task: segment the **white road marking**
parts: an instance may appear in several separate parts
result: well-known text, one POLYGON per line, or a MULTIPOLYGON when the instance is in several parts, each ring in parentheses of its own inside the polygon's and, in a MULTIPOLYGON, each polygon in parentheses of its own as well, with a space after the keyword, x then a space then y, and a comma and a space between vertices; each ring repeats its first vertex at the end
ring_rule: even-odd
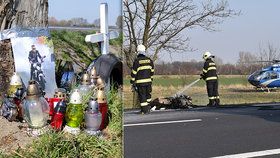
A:
POLYGON ((273 155, 280 154, 280 149, 273 149, 269 150, 260 151, 252 152, 238 154, 228 155, 223 156, 213 157, 211 158, 251 158, 263 156, 273 155))
POLYGON ((124 124, 124 127, 139 126, 152 125, 165 124, 180 123, 194 122, 198 122, 203 120, 201 119, 194 119, 190 120, 185 120, 171 121, 157 122, 143 123, 129 124, 124 124))

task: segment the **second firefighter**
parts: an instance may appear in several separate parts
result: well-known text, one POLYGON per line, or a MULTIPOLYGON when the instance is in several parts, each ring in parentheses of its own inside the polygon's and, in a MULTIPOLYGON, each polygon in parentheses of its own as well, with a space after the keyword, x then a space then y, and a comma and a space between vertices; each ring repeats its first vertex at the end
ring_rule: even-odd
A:
POLYGON ((220 102, 218 90, 218 78, 216 69, 216 65, 214 61, 213 60, 214 56, 209 52, 205 52, 203 55, 203 58, 205 61, 203 69, 203 73, 201 74, 202 80, 203 78, 206 82, 208 96, 209 100, 209 104, 206 106, 219 106, 220 104, 220 102))
POLYGON ((144 45, 138 45, 137 48, 137 53, 138 53, 137 57, 134 61, 133 66, 131 72, 131 80, 132 88, 137 91, 139 100, 140 102, 141 109, 141 113, 145 114, 150 112, 150 108, 149 104, 151 101, 152 83, 154 71, 154 65, 152 60, 148 57, 144 55, 146 51, 146 49, 144 45))

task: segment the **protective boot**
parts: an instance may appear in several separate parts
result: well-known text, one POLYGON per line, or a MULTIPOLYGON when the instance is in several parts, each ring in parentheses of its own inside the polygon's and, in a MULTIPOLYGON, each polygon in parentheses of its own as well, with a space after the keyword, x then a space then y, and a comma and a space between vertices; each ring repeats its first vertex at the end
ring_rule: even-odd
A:
POLYGON ((206 105, 209 107, 214 107, 215 105, 215 101, 213 99, 209 99, 209 103, 206 105))
POLYGON ((220 106, 220 99, 215 99, 215 106, 220 106))
POLYGON ((150 106, 148 105, 146 106, 141 106, 141 113, 144 114, 149 114, 150 112, 150 106))

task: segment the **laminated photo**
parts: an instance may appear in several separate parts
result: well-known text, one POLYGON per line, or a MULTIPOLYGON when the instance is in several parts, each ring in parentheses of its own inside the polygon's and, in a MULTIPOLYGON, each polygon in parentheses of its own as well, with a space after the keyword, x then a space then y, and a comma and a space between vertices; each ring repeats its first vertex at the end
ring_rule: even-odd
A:
POLYGON ((55 63, 53 51, 53 45, 52 40, 45 36, 38 37, 21 37, 11 38, 12 47, 15 63, 15 71, 21 76, 23 81, 26 86, 29 80, 33 80, 37 81, 41 89, 46 93, 46 97, 51 97, 54 93, 54 91, 57 87, 55 79, 55 63))

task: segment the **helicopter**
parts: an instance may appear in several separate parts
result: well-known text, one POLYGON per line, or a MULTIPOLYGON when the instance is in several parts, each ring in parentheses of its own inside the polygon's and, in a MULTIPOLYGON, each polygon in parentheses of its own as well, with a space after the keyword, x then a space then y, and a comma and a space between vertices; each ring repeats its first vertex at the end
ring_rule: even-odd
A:
POLYGON ((260 62, 272 62, 273 64, 271 65, 256 71, 250 75, 248 77, 248 82, 257 88, 261 88, 263 91, 263 88, 271 89, 276 88, 280 88, 280 60, 274 60, 270 61, 257 61, 260 62))

